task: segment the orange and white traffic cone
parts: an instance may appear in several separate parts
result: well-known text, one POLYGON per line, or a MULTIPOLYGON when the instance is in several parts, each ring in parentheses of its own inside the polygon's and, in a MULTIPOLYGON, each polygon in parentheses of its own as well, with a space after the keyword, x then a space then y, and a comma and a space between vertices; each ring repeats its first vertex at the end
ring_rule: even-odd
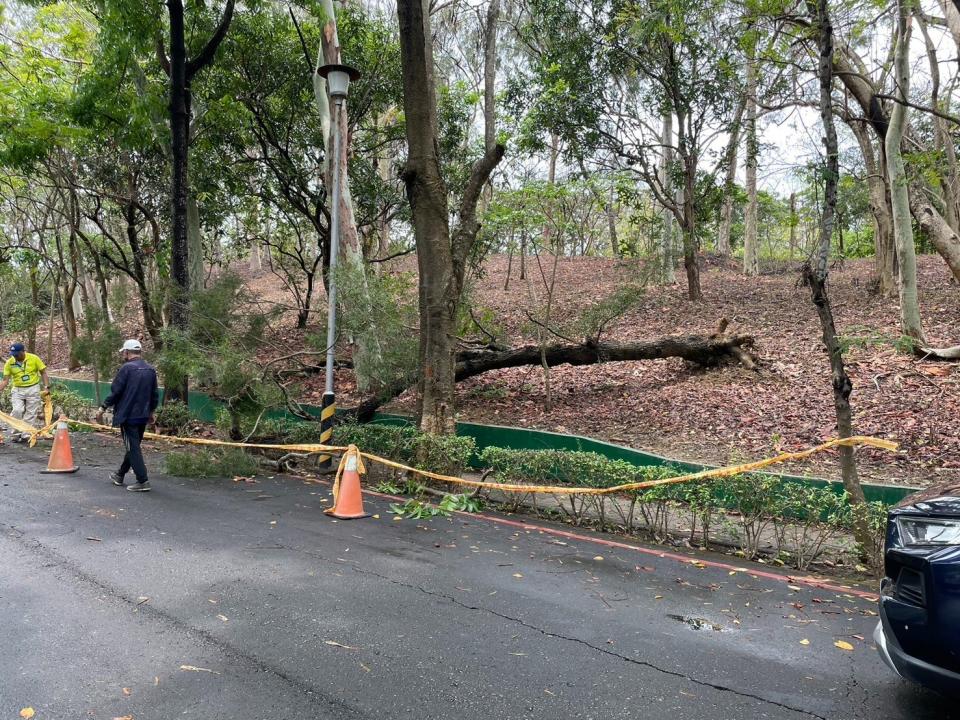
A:
POLYGON ((342 457, 333 488, 334 500, 334 507, 325 509, 324 513, 339 519, 357 519, 370 516, 364 512, 360 479, 360 474, 365 472, 359 452, 355 446, 351 445, 342 457))
POLYGON ((80 468, 74 464, 67 422, 62 416, 57 426, 47 469, 40 472, 45 473, 74 473, 80 468))

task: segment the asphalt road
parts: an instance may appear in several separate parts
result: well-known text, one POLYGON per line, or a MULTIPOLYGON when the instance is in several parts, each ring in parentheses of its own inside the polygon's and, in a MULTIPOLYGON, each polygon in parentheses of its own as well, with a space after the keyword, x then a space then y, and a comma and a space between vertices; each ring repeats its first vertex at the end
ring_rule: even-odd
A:
POLYGON ((499 516, 393 521, 386 499, 367 496, 367 509, 381 517, 337 522, 321 514, 328 486, 262 476, 257 484, 152 477, 153 493, 136 495, 110 485, 105 477, 119 451, 115 440, 74 435, 74 446, 83 466, 77 475, 41 475, 46 450, 0 446, 0 720, 32 706, 38 720, 91 718, 264 720, 319 718, 597 718, 739 719, 744 718, 872 718, 921 720, 960 717, 952 703, 900 681, 882 665, 871 642, 875 605, 859 593, 804 585, 760 574, 768 569, 713 555, 673 557, 660 548, 610 547, 570 528, 499 516), (854 645, 851 652, 833 646, 838 639, 854 645))

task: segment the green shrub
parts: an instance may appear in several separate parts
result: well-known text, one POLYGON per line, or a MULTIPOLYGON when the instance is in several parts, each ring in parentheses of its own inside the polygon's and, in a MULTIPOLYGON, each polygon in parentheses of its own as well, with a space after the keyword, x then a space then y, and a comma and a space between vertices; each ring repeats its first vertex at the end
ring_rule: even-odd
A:
POLYGON ((855 506, 849 506, 841 521, 845 529, 852 531, 859 519, 865 523, 872 539, 870 545, 857 547, 860 555, 875 572, 883 569, 884 549, 889 508, 885 503, 875 501, 855 506))
POLYGON ((827 542, 842 532, 850 512, 849 496, 846 492, 838 494, 830 488, 813 487, 794 482, 784 481, 780 485, 774 523, 779 555, 797 569, 804 570, 821 555, 827 542))
POLYGON ((222 450, 209 450, 203 449, 195 451, 177 452, 168 453, 165 458, 165 471, 172 476, 198 478, 247 476, 254 475, 258 468, 257 459, 238 448, 229 448, 222 450))
POLYGON ((166 403, 157 409, 155 416, 158 429, 169 434, 181 436, 186 432, 193 419, 188 406, 184 403, 180 401, 172 401, 166 403))
POLYGON ((782 481, 775 476, 754 473, 737 475, 716 480, 717 490, 727 501, 728 507, 737 512, 738 534, 740 549, 745 557, 752 559, 758 555, 763 536, 780 510, 780 492, 782 481))
POLYGON ((64 413, 68 418, 80 420, 88 420, 95 414, 96 409, 88 399, 81 395, 70 390, 64 385, 52 382, 50 388, 54 415, 54 419, 64 413))

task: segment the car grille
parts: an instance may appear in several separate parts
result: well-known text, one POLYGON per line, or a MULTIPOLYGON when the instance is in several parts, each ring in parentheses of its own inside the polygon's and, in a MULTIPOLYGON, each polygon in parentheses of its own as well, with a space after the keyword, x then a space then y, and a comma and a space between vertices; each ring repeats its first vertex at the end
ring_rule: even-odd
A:
POLYGON ((902 568, 896 583, 896 597, 902 601, 920 607, 925 607, 924 579, 922 574, 914 570, 907 568, 902 568))

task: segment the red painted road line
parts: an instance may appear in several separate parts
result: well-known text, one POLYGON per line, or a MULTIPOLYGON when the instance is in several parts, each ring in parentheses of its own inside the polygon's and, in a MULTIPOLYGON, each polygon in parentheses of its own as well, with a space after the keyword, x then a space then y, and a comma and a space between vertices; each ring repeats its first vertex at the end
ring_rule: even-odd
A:
MULTIPOLYGON (((836 585, 811 577, 795 577, 757 569, 752 569, 727 563, 667 552, 607 539, 589 536, 567 531, 480 513, 470 513, 458 512, 457 514, 467 518, 478 519, 497 524, 538 532, 568 539, 636 552, 689 565, 694 563, 727 571, 734 571, 786 584, 803 585, 817 589, 855 596, 873 602, 879 601, 878 594, 846 586, 836 585)), ((369 490, 363 490, 367 494, 397 501, 405 501, 406 498, 369 490)))

